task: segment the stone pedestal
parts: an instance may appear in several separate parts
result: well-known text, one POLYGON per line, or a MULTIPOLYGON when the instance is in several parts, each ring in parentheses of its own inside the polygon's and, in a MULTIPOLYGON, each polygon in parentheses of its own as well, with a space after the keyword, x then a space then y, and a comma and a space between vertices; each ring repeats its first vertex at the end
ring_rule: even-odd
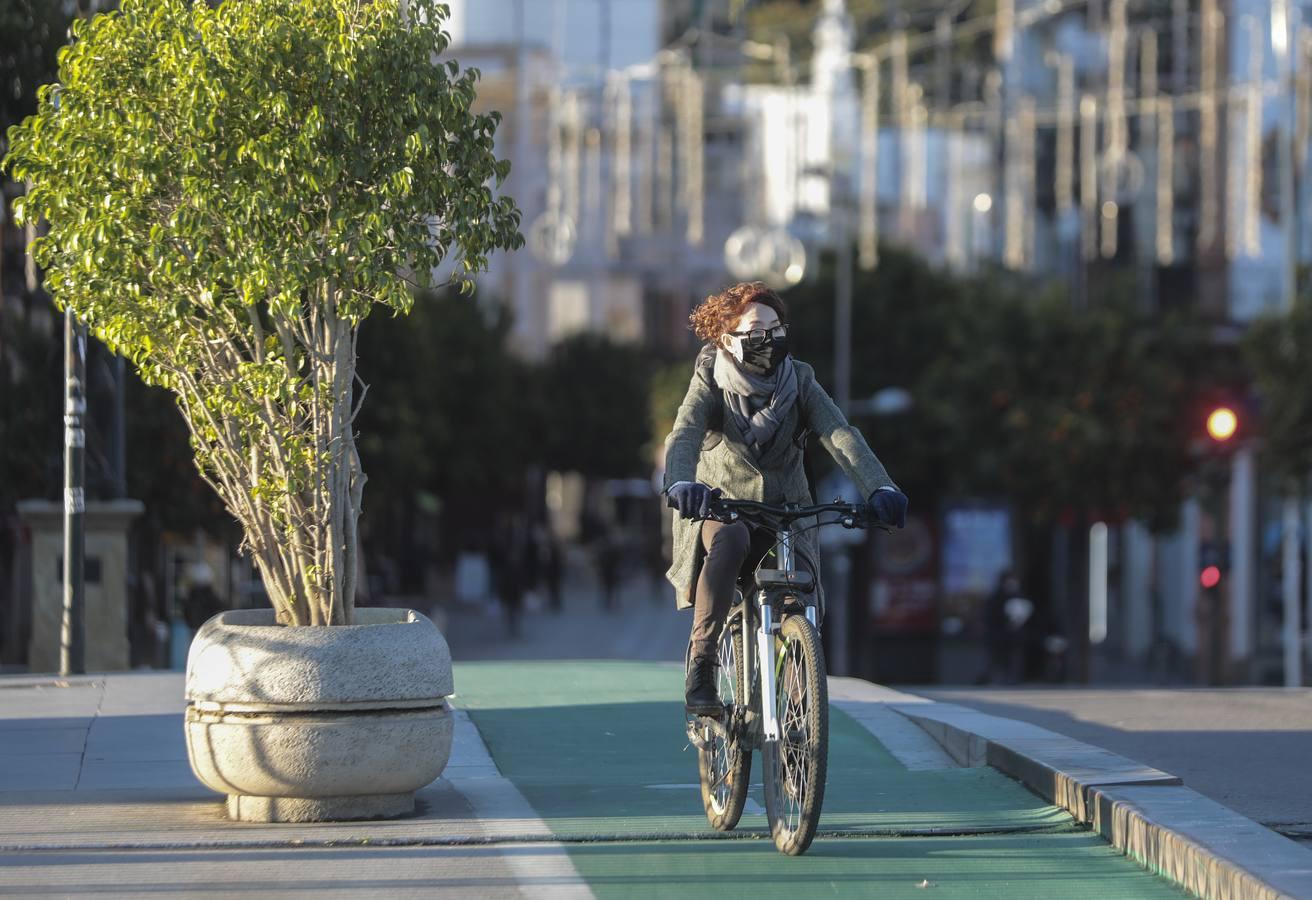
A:
POLYGON ((193 772, 204 785, 226 795, 229 818, 240 821, 291 822, 366 819, 406 815, 415 811, 415 792, 439 777, 450 757, 454 725, 447 699, 454 693, 450 651, 443 636, 428 618, 409 608, 357 608, 351 626, 278 626, 272 609, 223 611, 198 629, 188 654, 186 730, 188 754, 193 772))
MULTIPOLYGON (((132 520, 143 512, 143 504, 136 500, 120 500, 86 503, 86 541, 84 621, 85 670, 89 672, 121 670, 129 667, 127 582, 128 529, 132 520)), ((19 501, 17 511, 32 533, 32 627, 29 648, 29 669, 34 672, 53 672, 59 669, 63 606, 63 505, 48 500, 19 501)))

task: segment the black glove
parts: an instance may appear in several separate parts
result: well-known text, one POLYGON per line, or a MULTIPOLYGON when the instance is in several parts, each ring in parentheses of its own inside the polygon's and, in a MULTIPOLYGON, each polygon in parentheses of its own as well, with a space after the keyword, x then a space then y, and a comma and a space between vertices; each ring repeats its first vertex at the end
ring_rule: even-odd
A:
POLYGON ((694 482, 681 482, 671 487, 667 493, 668 505, 678 510, 683 519, 706 518, 711 500, 720 496, 720 489, 711 489, 705 484, 694 482))
POLYGON ((897 489, 880 489, 873 493, 869 499, 869 505, 876 518, 883 524, 900 528, 905 526, 908 503, 908 497, 897 489))

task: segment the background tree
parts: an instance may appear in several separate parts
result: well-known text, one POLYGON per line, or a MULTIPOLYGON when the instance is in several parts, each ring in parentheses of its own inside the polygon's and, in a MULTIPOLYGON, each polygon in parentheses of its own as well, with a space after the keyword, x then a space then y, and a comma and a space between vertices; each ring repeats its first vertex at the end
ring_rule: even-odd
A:
POLYGON ((615 342, 602 335, 584 333, 564 339, 552 349, 544 365, 538 385, 538 402, 543 422, 543 460, 549 469, 578 472, 590 477, 613 478, 645 475, 649 470, 644 452, 650 439, 648 405, 651 364, 641 347, 615 342))
MULTIPOLYGON (((904 251, 886 247, 874 273, 858 272, 854 283, 852 397, 861 400, 888 386, 905 387, 913 395, 913 409, 891 421, 855 417, 905 489, 929 501, 955 494, 1003 498, 1037 521, 1052 523, 1062 512, 1077 508, 1116 518, 1132 515, 1166 526, 1178 507, 1188 469, 1193 394, 1206 358, 1201 328, 1179 319, 1150 319, 1109 295, 1085 311, 1072 308, 1061 286, 1038 284, 1001 272, 955 277, 904 251)), ((786 293, 799 356, 815 365, 820 382, 832 389, 833 273, 827 264, 816 279, 786 293)))
POLYGON ((1289 314, 1263 318, 1251 326, 1244 339, 1243 348, 1244 359, 1251 370, 1260 400, 1261 414, 1262 454, 1274 473, 1291 488, 1303 484, 1312 470, 1312 318, 1312 296, 1303 295, 1289 314))
POLYGON ((57 303, 70 306, 111 349, 127 356, 146 380, 172 389, 188 423, 199 469, 240 523, 281 623, 324 624, 348 622, 358 569, 356 530, 364 481, 354 438, 357 327, 377 303, 405 313, 412 305, 406 271, 423 285, 437 266, 454 263, 457 281, 484 267, 490 250, 518 246, 518 214, 509 198, 495 198, 488 183, 505 179, 509 165, 492 154, 496 116, 471 114, 477 72, 432 62, 446 50, 445 7, 430 0, 410 0, 407 17, 395 0, 248 0, 211 7, 183 0, 127 1, 119 12, 73 23, 74 42, 60 54, 60 85, 41 89, 38 113, 10 132, 9 171, 34 186, 14 207, 22 217, 45 216, 51 230, 31 247, 57 303))
POLYGON ((467 532, 488 533, 498 510, 522 504, 526 469, 540 450, 540 428, 528 385, 532 382, 527 366, 511 356, 506 342, 511 322, 505 307, 493 302, 480 303, 455 291, 420 292, 409 316, 375 316, 360 330, 360 373, 370 385, 369 401, 359 417, 361 460, 371 474, 370 497, 363 514, 367 547, 397 559, 410 589, 420 588, 421 566, 439 550, 454 548, 467 532), (438 509, 443 547, 423 542, 418 521, 425 508, 438 509))

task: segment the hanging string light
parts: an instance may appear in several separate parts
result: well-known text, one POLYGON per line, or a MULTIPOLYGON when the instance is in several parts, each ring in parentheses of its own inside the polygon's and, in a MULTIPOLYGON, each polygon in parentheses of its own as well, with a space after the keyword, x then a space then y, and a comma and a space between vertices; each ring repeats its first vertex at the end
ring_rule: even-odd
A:
POLYGON ((906 31, 899 30, 894 33, 890 47, 890 59, 891 77, 890 94, 893 105, 893 116, 895 124, 900 128, 905 126, 907 90, 909 81, 908 68, 908 43, 906 31))
POLYGON ((1107 100, 1104 159, 1105 171, 1103 182, 1101 253, 1104 258, 1114 258, 1117 252, 1119 204, 1122 198, 1120 192, 1125 176, 1128 135, 1125 106, 1125 81, 1127 30, 1126 0, 1111 0, 1109 14, 1107 100))
POLYGON ((993 48, 995 61, 1001 64, 1010 60, 1013 52, 1015 19, 1014 10, 1014 0, 997 0, 996 4, 993 48))
POLYGON ((898 216, 896 229, 900 237, 905 237, 910 219, 910 199, 906 184, 908 163, 907 152, 907 132, 909 121, 907 102, 909 94, 908 55, 907 33, 899 29, 892 38, 890 54, 890 98, 892 105, 892 119, 897 131, 897 139, 894 143, 896 151, 896 173, 894 181, 897 191, 898 216))
POLYGON ((703 171, 704 145, 703 80, 690 65, 684 72, 682 86, 682 101, 680 110, 683 115, 683 168, 685 175, 683 198, 686 214, 686 242, 694 246, 700 245, 703 237, 704 193, 703 171))
MULTIPOLYGON (((557 87, 550 92, 548 103, 548 160, 546 210, 532 222, 527 231, 529 249, 538 258, 552 265, 563 265, 572 256, 576 241, 575 220, 568 214, 569 202, 566 155, 568 121, 567 116, 568 100, 557 87)), ((573 207, 577 213, 576 200, 573 207)))
POLYGON ((1157 149, 1156 220, 1156 258, 1161 265, 1171 265, 1174 260, 1174 233, 1173 229, 1174 199, 1174 111, 1172 98, 1168 96, 1159 99, 1157 105, 1158 118, 1156 139, 1157 149))
POLYGON ((554 87, 549 91, 548 120, 548 143, 546 208, 548 212, 559 214, 563 211, 563 148, 564 142, 563 127, 564 121, 562 92, 559 87, 554 87))
POLYGON ((969 261, 963 233, 966 221, 961 214, 966 208, 961 193, 963 163, 962 158, 962 148, 964 133, 964 113, 958 112, 949 116, 950 124, 945 138, 947 161, 946 172, 947 186, 942 206, 945 211, 945 258, 950 265, 963 266, 969 261))
POLYGON ((1217 204, 1218 186, 1217 172, 1218 162, 1218 101, 1217 97, 1219 41, 1223 17, 1216 7, 1216 0, 1202 0, 1201 13, 1202 35, 1201 39, 1200 72, 1199 138, 1201 146, 1199 163, 1200 177, 1199 225, 1197 242, 1200 254, 1208 252, 1214 247, 1217 237, 1218 208, 1217 204))
MULTIPOLYGON (((1140 102, 1138 108, 1141 114, 1139 131, 1142 148, 1139 155, 1144 159, 1159 160, 1156 146, 1160 136, 1156 118, 1156 110, 1158 99, 1158 48, 1156 31, 1150 27, 1139 30, 1139 88, 1140 102)), ((1153 255, 1155 255, 1155 227, 1153 255)), ((1146 252, 1148 244, 1143 244, 1146 252)))
POLYGON ((1055 178, 1055 205, 1059 216, 1069 211, 1074 203, 1075 127, 1076 120, 1074 62, 1070 54, 1062 54, 1057 58, 1058 79, 1055 178))
POLYGON ((572 222, 579 222, 579 204, 583 188, 583 101, 576 92, 568 92, 564 99, 564 172, 562 179, 562 209, 572 222))
POLYGON ((1022 245, 1025 268, 1031 268, 1035 257, 1035 211, 1037 207, 1037 170, 1036 157, 1037 131, 1035 111, 1035 99, 1031 96, 1024 96, 1018 111, 1022 184, 1025 212, 1022 229, 1022 245))
POLYGON ((1156 112, 1154 106, 1159 92, 1158 73, 1159 62, 1157 32, 1151 28, 1145 28, 1139 32, 1140 50, 1140 96, 1150 105, 1147 111, 1150 116, 1156 112))
POLYGON ((1016 115, 1007 121, 1006 145, 1008 149, 1005 177, 1006 228, 1004 238, 1004 262, 1010 268, 1023 269, 1028 267, 1032 259, 1033 225, 1030 213, 1033 208, 1035 167, 1034 162, 1035 122, 1033 96, 1023 96, 1016 103, 1016 115))
POLYGON ((1082 215, 1081 230, 1082 252, 1084 260, 1092 260, 1098 253, 1098 186, 1096 152, 1097 142, 1097 100, 1092 94, 1084 94, 1081 98, 1079 109, 1080 119, 1080 195, 1082 215))
POLYGON ((907 124, 903 131, 906 146, 905 195, 908 208, 915 210, 922 210, 927 205, 927 175, 926 126, 928 115, 923 101, 924 93, 921 84, 913 82, 907 87, 907 124))
POLYGON ((868 271, 874 269, 878 262, 878 205, 877 188, 878 184, 879 104, 879 59, 875 55, 860 59, 864 72, 861 101, 861 163, 858 234, 858 255, 861 268, 868 271))
MULTIPOLYGON (((1310 152, 1309 146, 1312 142, 1312 28, 1302 24, 1298 30, 1301 36, 1302 58, 1298 68, 1297 100, 1298 118, 1296 129, 1298 137, 1296 145, 1297 163, 1304 179, 1312 179, 1312 172, 1308 171, 1310 152)), ((1306 223, 1312 221, 1312 191, 1305 182, 1301 192, 1307 204, 1299 221, 1306 223)), ((1308 238, 1312 236, 1312 230, 1305 227, 1303 232, 1304 251, 1306 251, 1308 238)))
POLYGON ((1021 154, 1018 149, 1021 142, 1019 116, 1007 118, 1005 125, 1004 187, 1005 227, 1003 238, 1003 263, 1011 269, 1020 269, 1024 263, 1022 218, 1023 214, 1023 200, 1021 188, 1021 154))
POLYGON ((632 99, 630 79, 626 75, 616 74, 610 80, 612 129, 612 180, 611 225, 608 231, 607 241, 611 256, 617 255, 619 238, 633 233, 632 148, 632 99))
POLYGON ((659 132, 656 149, 656 164, 657 174, 655 186, 655 197, 654 214, 657 225, 662 228, 671 227, 673 220, 674 172, 675 135, 662 124, 659 132))
POLYGON ((637 131, 637 145, 641 152, 640 162, 637 166, 638 184, 635 208, 635 228, 644 235, 654 232, 655 174, 657 168, 658 142, 657 136, 660 131, 660 111, 658 83, 651 77, 643 81, 641 96, 641 116, 637 131))
POLYGON ((1309 143, 1312 143, 1312 29, 1304 25, 1299 28, 1301 39, 1296 45, 1301 48, 1302 60, 1297 66, 1296 87, 1296 111, 1295 140, 1296 163, 1301 169, 1307 165, 1309 156, 1309 143))
POLYGON ((1249 31, 1250 44, 1249 73, 1245 119, 1245 173, 1243 250, 1248 257, 1257 257, 1261 255, 1260 225, 1261 219, 1263 90, 1265 36, 1255 17, 1246 17, 1244 21, 1249 31))
POLYGON ((1126 0, 1112 0, 1109 12, 1108 58, 1105 151, 1112 165, 1118 165, 1126 149, 1128 141, 1125 110, 1125 78, 1127 33, 1126 0))
POLYGON ((611 248, 607 235, 610 214, 606 209, 603 175, 603 139, 601 123, 606 116, 604 98, 590 91, 585 104, 584 119, 581 123, 582 149, 586 182, 582 196, 586 202, 585 218, 579 222, 581 235, 585 224, 590 233, 588 247, 595 255, 610 255, 611 248), (594 105, 596 124, 593 123, 594 105))

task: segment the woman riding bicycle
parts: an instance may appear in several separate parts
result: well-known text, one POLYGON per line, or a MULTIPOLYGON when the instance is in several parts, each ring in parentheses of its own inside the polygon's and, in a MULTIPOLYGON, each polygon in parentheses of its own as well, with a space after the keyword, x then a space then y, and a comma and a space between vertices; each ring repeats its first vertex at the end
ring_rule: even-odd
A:
MULTIPOLYGON (((754 531, 741 521, 728 524, 705 519, 713 496, 773 503, 813 504, 803 467, 805 437, 812 432, 868 500, 874 517, 888 526, 904 527, 907 501, 859 432, 851 426, 815 378, 812 367, 790 356, 784 301, 761 282, 740 283, 706 299, 690 316, 692 330, 705 343, 696 360, 694 374, 666 444, 664 492, 675 509, 672 564, 666 575, 675 588, 678 608, 694 608, 686 692, 686 709, 693 715, 717 715, 722 707, 716 690, 714 670, 720 633, 733 601, 739 571, 754 569, 775 543, 775 536, 762 528, 754 531)), ((793 547, 800 566, 818 577, 818 551, 814 530, 799 530, 793 547)))

